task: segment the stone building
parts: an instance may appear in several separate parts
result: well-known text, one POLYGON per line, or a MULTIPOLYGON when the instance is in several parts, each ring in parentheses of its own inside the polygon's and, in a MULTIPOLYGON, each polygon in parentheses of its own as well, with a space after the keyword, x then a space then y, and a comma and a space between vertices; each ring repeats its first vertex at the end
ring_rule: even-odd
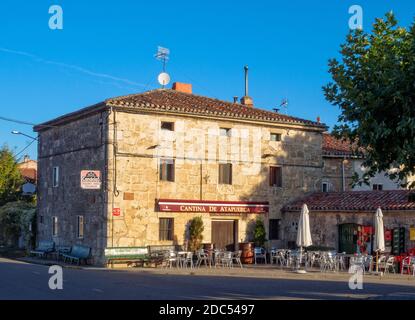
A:
POLYGON ((374 217, 376 210, 381 207, 383 214, 385 233, 386 251, 398 255, 415 247, 415 194, 409 190, 391 190, 387 191, 350 191, 344 192, 314 193, 294 201, 284 206, 282 215, 287 243, 295 243, 296 235, 296 227, 302 205, 307 204, 310 214, 310 223, 313 245, 334 248, 340 252, 355 253, 371 252, 373 240, 374 227, 374 217))
POLYGON ((323 132, 327 129, 324 124, 292 117, 256 108, 249 97, 233 103, 191 94, 191 85, 176 83, 172 89, 161 89, 109 99, 97 104, 44 123, 35 127, 39 135, 38 154, 38 239, 52 239, 59 245, 71 245, 77 243, 92 247, 95 263, 102 263, 104 249, 110 247, 185 244, 187 237, 187 225, 194 216, 202 216, 205 228, 203 241, 221 247, 236 248, 238 243, 252 240, 250 231, 257 216, 264 219, 270 240, 269 246, 284 246, 284 231, 281 227, 281 210, 283 205, 308 193, 320 190, 322 171, 322 150, 323 132))

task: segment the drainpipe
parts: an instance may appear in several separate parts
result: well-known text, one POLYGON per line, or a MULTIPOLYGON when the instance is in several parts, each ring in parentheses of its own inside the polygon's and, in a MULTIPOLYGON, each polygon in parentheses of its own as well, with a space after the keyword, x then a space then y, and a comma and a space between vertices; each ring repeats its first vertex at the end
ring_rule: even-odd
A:
POLYGON ((346 191, 345 188, 346 190, 345 185, 345 164, 344 166, 345 160, 345 156, 342 161, 342 190, 343 192, 346 191))

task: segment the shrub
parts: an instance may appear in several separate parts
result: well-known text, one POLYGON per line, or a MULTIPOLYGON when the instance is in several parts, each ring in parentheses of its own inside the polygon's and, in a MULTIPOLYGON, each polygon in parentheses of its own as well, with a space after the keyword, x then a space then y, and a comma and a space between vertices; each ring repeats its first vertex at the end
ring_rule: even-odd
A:
POLYGON ((203 239, 204 224, 203 223, 202 217, 199 216, 192 219, 189 226, 189 248, 191 251, 195 251, 201 248, 203 239))

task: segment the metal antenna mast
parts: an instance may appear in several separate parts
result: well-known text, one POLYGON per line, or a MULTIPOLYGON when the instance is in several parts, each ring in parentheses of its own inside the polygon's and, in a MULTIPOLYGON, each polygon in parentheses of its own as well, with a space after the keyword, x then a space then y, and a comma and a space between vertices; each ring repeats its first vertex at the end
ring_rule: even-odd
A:
POLYGON ((155 53, 155 58, 160 61, 161 61, 163 66, 162 73, 160 73, 158 77, 158 81, 162 86, 163 90, 170 81, 170 77, 166 72, 166 66, 167 62, 169 59, 170 50, 167 48, 163 48, 165 47, 158 46, 158 49, 156 55, 155 53))

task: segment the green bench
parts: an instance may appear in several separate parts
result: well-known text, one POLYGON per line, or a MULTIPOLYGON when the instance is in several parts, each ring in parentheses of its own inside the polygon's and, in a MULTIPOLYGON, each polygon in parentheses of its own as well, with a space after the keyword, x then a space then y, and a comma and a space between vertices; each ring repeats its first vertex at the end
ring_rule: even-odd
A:
POLYGON ((62 253, 61 255, 63 259, 63 263, 68 261, 72 263, 76 262, 79 266, 82 261, 84 261, 86 265, 88 260, 91 256, 91 249, 92 248, 79 245, 73 245, 71 248, 70 252, 66 253, 62 253))
POLYGON ((30 251, 30 255, 39 256, 37 257, 43 258, 47 258, 48 254, 49 254, 55 251, 55 245, 54 241, 39 241, 39 243, 35 250, 30 251))
POLYGON ((133 264, 136 265, 138 264, 142 266, 146 263, 150 262, 150 256, 147 247, 111 247, 105 249, 105 256, 107 263, 114 267, 114 264, 127 264, 128 267, 133 264))

